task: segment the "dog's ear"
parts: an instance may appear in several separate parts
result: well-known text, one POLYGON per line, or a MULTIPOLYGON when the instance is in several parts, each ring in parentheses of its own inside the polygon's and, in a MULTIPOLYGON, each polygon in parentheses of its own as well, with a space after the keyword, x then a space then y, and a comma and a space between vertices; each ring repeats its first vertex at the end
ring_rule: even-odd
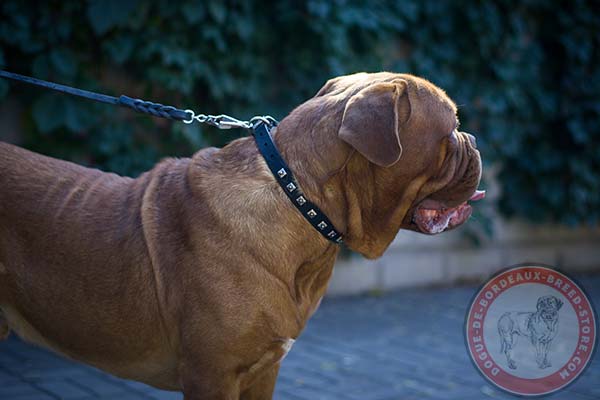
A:
POLYGON ((560 310, 563 305, 563 301, 559 299, 556 299, 557 307, 557 311, 560 310))
POLYGON ((392 165, 398 161, 402 153, 402 146, 400 142, 400 134, 411 114, 411 108, 406 80, 397 79, 390 82, 373 84, 361 90, 350 98, 345 107, 341 127, 338 134, 340 138, 349 144, 371 162, 380 166, 387 167, 392 165))

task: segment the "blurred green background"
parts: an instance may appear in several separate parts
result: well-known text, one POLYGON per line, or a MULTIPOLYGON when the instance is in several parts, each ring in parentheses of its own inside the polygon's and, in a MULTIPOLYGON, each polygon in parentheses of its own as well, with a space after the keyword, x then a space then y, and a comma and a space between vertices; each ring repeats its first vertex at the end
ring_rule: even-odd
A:
MULTIPOLYGON (((532 221, 553 221, 574 225, 597 225, 600 213, 600 7, 597 1, 367 1, 164 1, 92 0, 79 2, 3 0, 0 5, 0 67, 11 71, 113 95, 123 94, 206 113, 226 113, 243 119, 258 114, 270 114, 279 119, 318 90, 329 77, 355 72, 388 70, 418 74, 443 87, 458 105, 463 129, 476 134, 486 165, 498 165, 498 179, 503 189, 498 206, 504 216, 516 215, 532 221)), ((210 128, 166 121, 109 106, 0 80, 0 121, 8 118, 16 124, 3 124, 0 137, 39 152, 135 177, 164 156, 187 156, 209 144, 222 145, 245 132, 240 130, 223 133, 210 128)))

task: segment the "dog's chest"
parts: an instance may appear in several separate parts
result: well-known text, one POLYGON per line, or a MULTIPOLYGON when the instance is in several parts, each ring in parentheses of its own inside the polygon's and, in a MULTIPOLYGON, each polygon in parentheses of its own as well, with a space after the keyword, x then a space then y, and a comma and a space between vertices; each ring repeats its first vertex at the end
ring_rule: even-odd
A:
POLYGON ((260 358, 241 373, 239 377, 241 386, 246 388, 257 377, 274 366, 282 361, 288 354, 296 340, 292 338, 280 338, 272 341, 267 349, 260 358))
POLYGON ((276 362, 280 362, 283 361, 292 348, 295 342, 295 339, 289 338, 283 342, 281 346, 282 350, 282 355, 280 359, 276 362))
POLYGON ((23 340, 54 351, 58 353, 63 351, 56 345, 49 341, 25 319, 26 318, 13 307, 7 305, 3 305, 2 308, 3 313, 11 330, 12 330, 23 340))
POLYGON ((556 335, 557 331, 556 327, 558 322, 555 319, 551 320, 545 320, 541 315, 537 314, 533 314, 530 325, 532 330, 536 337, 540 340, 550 340, 556 335))

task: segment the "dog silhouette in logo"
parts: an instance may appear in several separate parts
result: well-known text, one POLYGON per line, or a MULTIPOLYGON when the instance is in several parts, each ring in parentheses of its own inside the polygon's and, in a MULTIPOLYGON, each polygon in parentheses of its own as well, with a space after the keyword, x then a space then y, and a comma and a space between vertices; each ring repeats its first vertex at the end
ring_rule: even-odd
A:
POLYGON ((548 356, 548 351, 551 343, 557 333, 558 327, 558 312, 564 303, 561 300, 553 296, 542 296, 537 299, 537 312, 506 312, 500 318, 497 325, 501 343, 501 353, 505 354, 509 368, 513 369, 517 368, 516 364, 512 357, 511 351, 516 346, 518 336, 527 337, 535 348, 536 362, 539 368, 543 369, 551 366, 548 356))

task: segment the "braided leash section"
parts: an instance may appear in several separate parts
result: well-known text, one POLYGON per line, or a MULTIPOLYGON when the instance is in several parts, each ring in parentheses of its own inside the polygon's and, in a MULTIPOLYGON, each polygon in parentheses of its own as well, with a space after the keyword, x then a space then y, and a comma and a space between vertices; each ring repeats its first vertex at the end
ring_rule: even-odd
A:
POLYGON ((153 116, 175 120, 186 120, 190 118, 189 112, 170 106, 166 106, 162 104, 139 99, 135 99, 122 95, 119 98, 119 104, 129 107, 138 112, 148 114, 153 116))

